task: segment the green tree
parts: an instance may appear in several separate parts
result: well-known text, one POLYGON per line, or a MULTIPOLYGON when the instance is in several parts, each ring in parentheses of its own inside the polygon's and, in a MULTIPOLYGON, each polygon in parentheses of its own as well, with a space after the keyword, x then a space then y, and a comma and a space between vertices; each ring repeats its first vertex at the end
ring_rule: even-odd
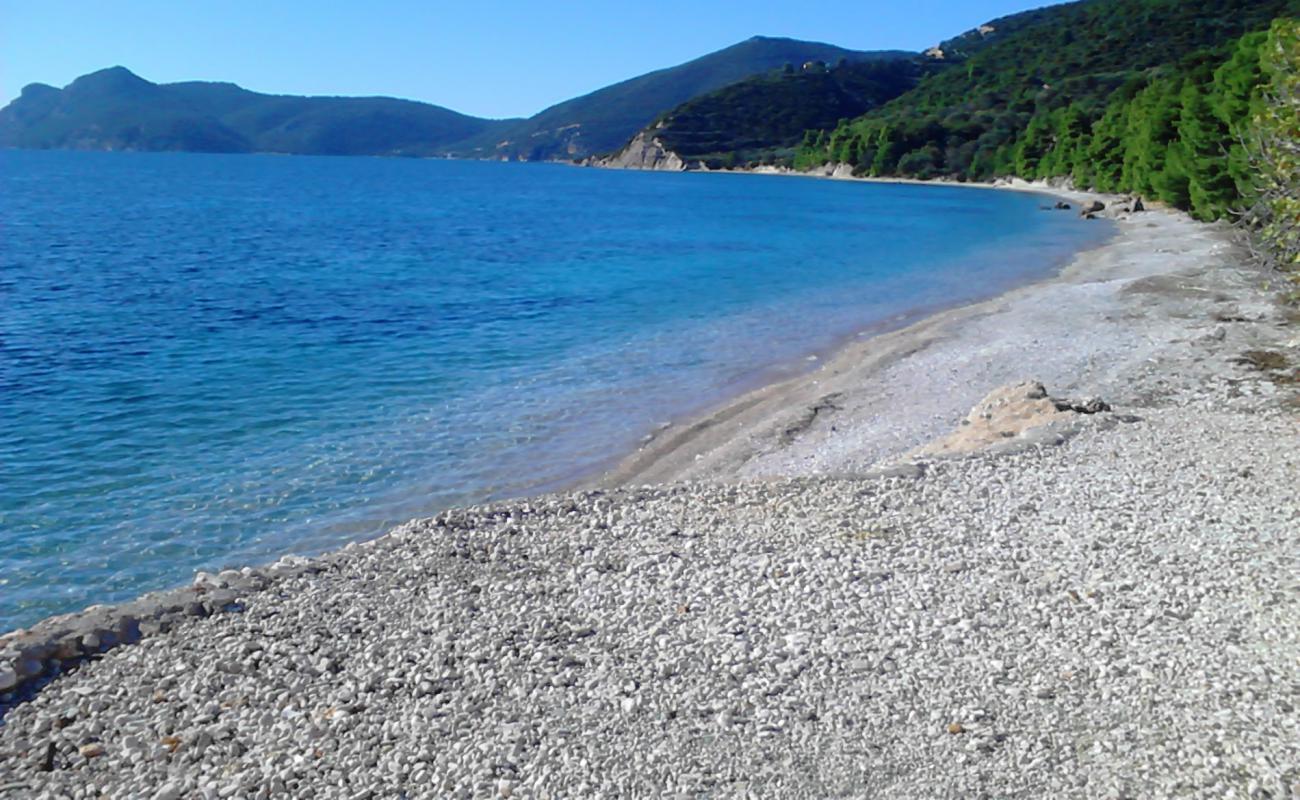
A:
POLYGON ((1091 163, 1090 185, 1103 192, 1120 192, 1124 161, 1124 138, 1129 108, 1129 101, 1120 101, 1110 105, 1104 114, 1092 127, 1091 137, 1087 145, 1086 158, 1091 163))
POLYGON ((922 148, 908 152, 898 161, 897 170, 900 174, 923 179, 931 178, 940 173, 942 166, 942 154, 936 145, 928 145, 922 148))
POLYGON ((1251 103, 1263 82, 1261 67, 1261 50, 1268 36, 1268 32, 1257 32, 1242 37, 1233 49, 1231 57, 1214 72, 1212 92, 1209 99, 1215 113, 1227 127, 1227 167, 1238 193, 1242 195, 1250 194, 1253 184, 1253 177, 1245 145, 1251 120, 1251 103))
POLYGON ((856 166, 862 162, 862 158, 863 144, 860 137, 854 135, 849 141, 843 161, 856 166))
POLYGON ((1181 109, 1177 126, 1178 136, 1177 157, 1188 180, 1188 197, 1191 212, 1200 219, 1214 219, 1225 214, 1238 198, 1236 184, 1228 168, 1228 145, 1230 140, 1228 127, 1213 111, 1202 88, 1208 84, 1200 85, 1188 80, 1180 94, 1181 109))
POLYGON ((893 173, 897 165, 900 154, 900 143, 889 126, 881 126, 875 144, 876 152, 871 164, 870 171, 871 176, 885 176, 893 173))
POLYGON ((1016 174, 1031 179, 1038 176, 1039 164, 1052 145, 1052 123, 1046 115, 1037 115, 1032 118, 1016 146, 1014 153, 1014 167, 1016 174))
POLYGON ((1156 196, 1170 203, 1173 198, 1185 195, 1185 190, 1180 191, 1180 167, 1176 164, 1167 179, 1162 174, 1165 170, 1169 146, 1177 137, 1176 124, 1180 109, 1178 95, 1180 87, 1174 80, 1166 78, 1155 81, 1135 97, 1129 115, 1129 124, 1125 132, 1125 157, 1121 183, 1126 190, 1149 196, 1156 196))
POLYGON ((1264 82, 1262 89, 1253 99, 1248 150, 1255 177, 1253 191, 1257 201, 1249 217, 1258 227, 1263 252, 1276 267, 1291 271, 1295 276, 1296 295, 1300 298, 1300 19, 1281 19, 1274 22, 1261 49, 1261 72, 1264 82))

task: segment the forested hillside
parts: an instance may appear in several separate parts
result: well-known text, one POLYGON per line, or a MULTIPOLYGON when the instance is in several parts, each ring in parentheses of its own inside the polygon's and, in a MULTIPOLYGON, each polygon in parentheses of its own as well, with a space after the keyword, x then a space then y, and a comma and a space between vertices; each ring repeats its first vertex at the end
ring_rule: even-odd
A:
MULTIPOLYGON (((1015 30, 966 54, 956 46, 938 55, 949 65, 885 106, 828 130, 807 132, 794 164, 803 168, 829 163, 851 163, 856 174, 982 180, 1011 175, 1032 179, 1070 176, 1076 185, 1153 197, 1209 220, 1257 205, 1259 179, 1271 169, 1260 161, 1260 125, 1272 125, 1278 181, 1294 185, 1295 143, 1300 133, 1284 110, 1294 109, 1297 0, 1089 0, 991 22, 989 34, 1015 26, 1015 30)), ((963 41, 980 45, 980 37, 968 34, 963 41)))
MULTIPOLYGON (((229 83, 201 82, 154 84, 119 66, 82 76, 63 89, 34 83, 0 111, 0 147, 45 149, 161 150, 349 155, 447 156, 515 160, 549 160, 581 157, 617 147, 656 117, 695 97, 784 65, 817 61, 853 63, 911 59, 915 54, 902 51, 860 52, 821 43, 771 37, 753 38, 679 65, 644 74, 555 105, 527 119, 492 120, 473 117, 430 104, 384 97, 308 97, 259 94, 229 83)), ((792 135, 794 142, 807 126, 835 124, 840 116, 856 116, 873 105, 845 106, 839 116, 806 118, 792 135)))
POLYGON ((829 66, 820 61, 801 64, 786 64, 783 68, 733 84, 683 104, 655 121, 651 128, 664 147, 690 161, 716 167, 788 157, 806 130, 834 127, 840 120, 856 117, 912 89, 931 65, 924 59, 910 58, 864 62, 844 60, 829 66))
POLYGON ((494 131, 459 144, 453 151, 458 156, 529 160, 577 159, 617 148, 658 116, 694 98, 789 63, 798 64, 816 60, 832 63, 901 59, 915 55, 904 51, 854 51, 827 44, 775 37, 757 36, 682 64, 648 73, 555 105, 500 132, 494 131))

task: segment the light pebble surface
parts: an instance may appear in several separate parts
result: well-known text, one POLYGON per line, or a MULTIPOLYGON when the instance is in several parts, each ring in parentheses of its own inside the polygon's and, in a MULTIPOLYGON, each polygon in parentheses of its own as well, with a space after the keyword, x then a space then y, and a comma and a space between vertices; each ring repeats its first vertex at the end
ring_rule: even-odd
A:
MULTIPOLYGON (((448 512, 321 558, 262 572, 251 587, 235 573, 203 577, 201 594, 218 593, 229 613, 177 618, 169 629, 87 661, 6 705, 0 733, 0 796, 189 798, 612 797, 1268 797, 1300 797, 1300 407, 1285 376, 1237 362, 1242 351, 1269 348, 1297 360, 1296 329, 1222 231, 1158 211, 1121 223, 1121 236, 1058 280, 1012 293, 993 312, 949 319, 987 325, 980 336, 943 334, 845 385, 838 408, 788 432, 779 414, 757 415, 732 438, 688 437, 677 444, 719 470, 674 485, 600 489, 448 512), (1087 416, 1065 435, 1027 439, 961 459, 897 460, 919 442, 950 430, 989 388, 1019 378, 1039 378, 1055 394, 1102 395, 1115 411, 1087 416), (929 385, 868 412, 881 370, 932 376, 929 385), (975 364, 988 381, 946 379, 942 364, 975 364)), ((666 470, 666 450, 641 463, 666 470)))

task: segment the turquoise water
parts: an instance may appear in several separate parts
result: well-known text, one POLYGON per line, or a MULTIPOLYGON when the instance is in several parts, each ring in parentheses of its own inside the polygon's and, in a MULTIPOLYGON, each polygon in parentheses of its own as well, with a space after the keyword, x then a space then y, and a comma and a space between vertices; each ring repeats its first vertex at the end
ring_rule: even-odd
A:
POLYGON ((184 581, 194 572, 335 546, 442 507, 554 488, 608 464, 661 422, 694 412, 794 365, 849 333, 930 308, 982 297, 1047 274, 1110 229, 1039 209, 1042 197, 954 188, 870 185, 748 176, 611 172, 554 166, 380 159, 0 151, 0 629, 184 581))

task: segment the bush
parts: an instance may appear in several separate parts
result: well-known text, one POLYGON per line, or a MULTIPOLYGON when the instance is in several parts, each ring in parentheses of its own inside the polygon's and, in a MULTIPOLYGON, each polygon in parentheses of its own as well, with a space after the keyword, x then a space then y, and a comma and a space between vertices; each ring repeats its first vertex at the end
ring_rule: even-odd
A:
MULTIPOLYGON (((1265 86, 1253 105, 1252 124, 1247 140, 1248 155, 1254 170, 1253 190, 1257 198, 1247 219, 1257 227, 1260 252, 1274 267, 1300 273, 1300 20, 1279 18, 1273 25, 1261 51, 1260 65, 1265 86)), ((1300 275, 1296 274, 1298 292, 1300 290, 1300 275)))

